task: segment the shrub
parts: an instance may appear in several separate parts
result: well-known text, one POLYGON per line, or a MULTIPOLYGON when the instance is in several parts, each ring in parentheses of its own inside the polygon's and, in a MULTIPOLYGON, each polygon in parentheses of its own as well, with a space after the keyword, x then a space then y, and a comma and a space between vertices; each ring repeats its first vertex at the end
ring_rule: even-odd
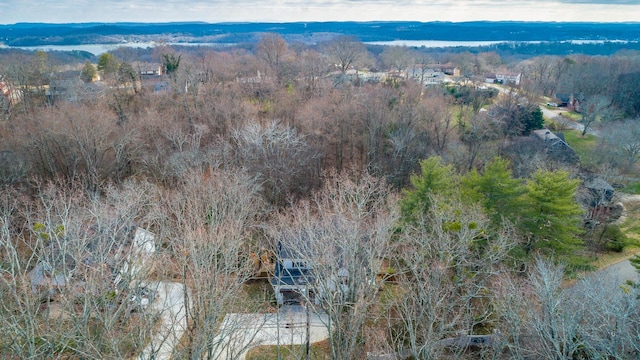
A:
POLYGON ((610 225, 606 226, 602 234, 602 240, 605 244, 606 250, 611 251, 618 252, 622 252, 627 242, 626 236, 620 228, 616 225, 610 225))

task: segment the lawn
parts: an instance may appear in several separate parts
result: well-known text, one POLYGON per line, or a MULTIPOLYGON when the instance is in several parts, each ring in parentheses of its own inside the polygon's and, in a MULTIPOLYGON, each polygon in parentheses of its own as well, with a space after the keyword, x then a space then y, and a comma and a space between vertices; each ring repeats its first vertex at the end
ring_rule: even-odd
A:
MULTIPOLYGON (((247 353, 246 358, 248 360, 269 360, 278 358, 277 346, 260 346, 252 349, 247 353)), ((305 358, 306 346, 304 345, 282 345, 280 348, 280 358, 284 360, 296 360, 305 358)), ((316 360, 326 360, 331 359, 330 350, 328 340, 327 340, 310 345, 309 359, 316 360)))
POLYGON ((625 186, 623 192, 631 194, 640 194, 640 182, 635 182, 625 186))
POLYGON ((560 113, 561 115, 574 121, 578 122, 582 120, 582 115, 578 113, 571 111, 565 111, 560 113))
POLYGON ((589 134, 582 136, 580 131, 576 130, 568 130, 564 132, 565 140, 574 150, 579 156, 582 162, 588 163, 592 163, 594 159, 595 151, 598 142, 596 136, 589 134))

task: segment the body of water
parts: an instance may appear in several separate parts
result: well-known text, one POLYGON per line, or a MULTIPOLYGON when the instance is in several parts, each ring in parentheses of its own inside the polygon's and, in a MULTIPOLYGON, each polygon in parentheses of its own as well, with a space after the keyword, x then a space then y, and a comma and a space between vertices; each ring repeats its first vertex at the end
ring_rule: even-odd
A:
MULTIPOLYGON (((196 46, 219 47, 225 47, 234 45, 235 44, 213 43, 167 43, 145 42, 137 43, 103 44, 59 45, 24 46, 10 47, 0 43, 0 48, 13 48, 29 50, 58 51, 85 51, 97 55, 102 54, 119 47, 152 48, 162 45, 179 46, 196 46)), ((541 43, 544 41, 509 41, 505 40, 499 41, 458 41, 436 40, 394 40, 392 41, 385 41, 365 42, 370 45, 397 46, 434 48, 443 47, 475 47, 486 46, 503 43, 541 43)), ((559 42, 577 44, 575 45, 588 44, 601 44, 609 42, 624 43, 629 43, 629 41, 623 40, 567 40, 559 42)))
POLYGON ((0 48, 9 48, 29 50, 38 51, 36 50, 49 51, 85 51, 95 55, 99 55, 115 49, 119 47, 146 48, 153 48, 157 46, 163 46, 167 45, 172 46, 198 46, 221 47, 225 47, 233 44, 207 43, 167 43, 145 42, 139 42, 137 43, 102 44, 60 45, 23 46, 12 47, 0 44, 0 48))
POLYGON ((539 44, 545 42, 554 43, 552 42, 569 43, 578 45, 587 44, 603 44, 608 42, 623 43, 630 43, 626 40, 575 40, 553 41, 515 41, 509 40, 487 41, 457 41, 435 40, 395 40, 391 41, 386 41, 368 42, 366 43, 372 45, 395 46, 420 47, 430 48, 447 47, 475 47, 486 46, 505 43, 512 43, 539 44))
POLYGON ((371 45, 394 46, 421 47, 431 48, 444 47, 471 47, 486 46, 495 44, 500 43, 505 43, 509 41, 457 41, 435 40, 395 40, 393 41, 384 41, 368 42, 366 43, 371 45))

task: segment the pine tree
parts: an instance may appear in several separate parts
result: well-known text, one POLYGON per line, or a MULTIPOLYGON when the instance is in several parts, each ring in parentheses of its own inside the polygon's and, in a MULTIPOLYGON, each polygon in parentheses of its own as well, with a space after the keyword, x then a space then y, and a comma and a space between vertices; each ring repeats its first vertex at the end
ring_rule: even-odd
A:
POLYGON ((407 221, 419 214, 427 213, 432 203, 431 196, 436 195, 451 195, 458 184, 458 178, 454 170, 452 165, 443 165, 441 157, 431 157, 420 162, 421 170, 420 175, 412 175, 410 179, 413 189, 403 191, 404 196, 400 203, 402 215, 407 221))
POLYGON ((567 171, 549 171, 537 170, 526 183, 526 192, 523 196, 523 204, 526 208, 523 212, 523 216, 521 230, 525 230, 528 240, 525 246, 526 254, 535 249, 550 249, 559 254, 566 254, 569 250, 574 249, 581 244, 581 240, 577 238, 579 231, 581 208, 575 197, 579 183, 578 179, 571 179, 567 171))
POLYGON ((487 164, 482 175, 475 169, 465 175, 462 179, 464 198, 470 199, 479 203, 484 207, 494 226, 502 225, 504 220, 507 219, 513 223, 516 223, 522 210, 522 196, 525 191, 522 181, 513 177, 510 168, 510 161, 500 157, 496 157, 491 162, 487 164))

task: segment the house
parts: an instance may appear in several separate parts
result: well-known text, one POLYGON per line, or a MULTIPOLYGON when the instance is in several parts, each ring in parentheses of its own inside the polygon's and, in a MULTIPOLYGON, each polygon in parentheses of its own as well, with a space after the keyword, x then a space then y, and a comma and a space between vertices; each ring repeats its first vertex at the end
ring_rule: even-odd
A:
POLYGON ((571 164, 579 163, 579 158, 575 151, 568 145, 562 136, 562 134, 559 136, 544 127, 543 129, 533 130, 532 135, 536 138, 542 141, 546 155, 553 160, 571 164))
POLYGON ((447 64, 429 64, 428 66, 436 71, 444 73, 446 75, 457 77, 461 75, 461 72, 459 68, 455 65, 450 63, 445 63, 447 64))
POLYGON ((445 80, 445 74, 442 72, 436 71, 430 70, 432 71, 426 72, 424 77, 423 80, 423 86, 433 85, 438 84, 442 84, 445 80))
POLYGON ((584 220, 586 224, 592 223, 609 222, 614 221, 620 218, 623 212, 622 204, 614 202, 615 189, 605 180, 598 176, 589 175, 583 178, 581 194, 581 201, 586 208, 584 220))
POLYGON ((9 107, 16 104, 20 102, 22 94, 19 90, 16 90, 10 86, 8 82, 2 81, 2 77, 0 75, 0 109, 8 110, 9 107))
POLYGON ((485 82, 489 83, 504 84, 519 86, 521 81, 521 73, 501 72, 497 72, 495 73, 491 73, 485 74, 485 82))
POLYGON ((133 68, 137 70, 137 72, 140 77, 157 76, 163 75, 163 67, 161 64, 153 63, 148 63, 138 62, 133 64, 133 68))
MULTIPOLYGON (((97 276, 102 277, 105 282, 111 282, 117 288, 129 287, 131 281, 150 269, 148 261, 155 251, 155 237, 153 233, 136 226, 126 226, 115 234, 110 232, 103 233, 95 227, 87 231, 88 241, 83 245, 69 249, 59 246, 57 242, 51 242, 39 256, 39 260, 35 267, 28 274, 32 289, 36 291, 43 290, 50 294, 71 285, 77 290, 84 287, 97 276)), ((55 230, 39 232, 47 237, 55 231, 57 237, 64 238, 64 228, 56 228, 55 230)))
POLYGON ((559 107, 566 107, 569 111, 573 111, 580 112, 580 102, 578 98, 571 93, 556 93, 555 97, 557 103, 559 107))
POLYGON ((445 73, 439 69, 432 68, 430 67, 424 68, 420 65, 416 65, 407 69, 407 74, 408 78, 418 82, 422 81, 422 85, 424 86, 443 83, 445 80, 445 73))
POLYGON ((307 251, 292 248, 290 245, 286 245, 282 242, 278 242, 276 254, 276 258, 273 277, 271 283, 275 293, 278 305, 300 304, 306 299, 312 299, 317 302, 315 295, 313 269, 311 259, 314 257, 307 251))
POLYGON ((507 72, 498 72, 495 74, 497 81, 498 79, 499 83, 506 84, 510 84, 512 85, 519 86, 521 81, 521 73, 507 72))

